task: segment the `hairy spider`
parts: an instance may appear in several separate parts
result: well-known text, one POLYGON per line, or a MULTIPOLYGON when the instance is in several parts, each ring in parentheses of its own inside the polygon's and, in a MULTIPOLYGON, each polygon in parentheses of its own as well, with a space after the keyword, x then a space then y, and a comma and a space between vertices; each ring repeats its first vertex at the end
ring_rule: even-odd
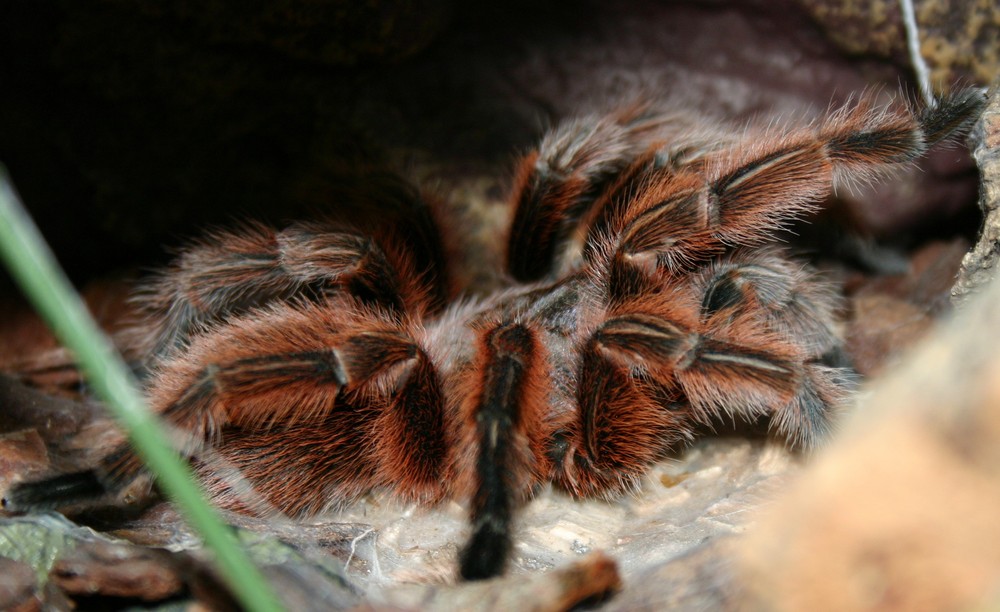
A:
MULTIPOLYGON (((408 223, 298 222, 279 230, 256 223, 211 235, 186 249, 137 298, 146 316, 134 348, 143 355, 147 395, 155 412, 186 433, 185 454, 199 458, 207 448, 239 470, 238 484, 203 466, 202 474, 218 504, 241 511, 310 515, 384 487, 405 499, 431 502, 452 496, 470 502, 471 536, 460 555, 460 575, 470 580, 502 573, 510 550, 513 514, 541 483, 549 482, 573 496, 613 496, 635 489, 650 465, 693 438, 697 429, 718 419, 771 420, 773 430, 791 446, 811 447, 830 430, 832 416, 850 395, 852 372, 838 365, 839 340, 834 330, 835 292, 769 242, 785 224, 815 210, 840 179, 864 179, 920 156, 932 144, 964 128, 983 103, 981 93, 965 89, 923 110, 878 108, 865 96, 809 126, 726 131, 687 115, 636 105, 601 116, 585 116, 557 125, 518 164, 512 191, 513 220, 508 237, 509 288, 481 298, 461 297, 445 247, 449 227, 413 189, 390 193, 408 223)), ((14 508, 36 507, 125 488, 145 472, 124 441, 95 470, 17 485, 7 498, 14 508)))

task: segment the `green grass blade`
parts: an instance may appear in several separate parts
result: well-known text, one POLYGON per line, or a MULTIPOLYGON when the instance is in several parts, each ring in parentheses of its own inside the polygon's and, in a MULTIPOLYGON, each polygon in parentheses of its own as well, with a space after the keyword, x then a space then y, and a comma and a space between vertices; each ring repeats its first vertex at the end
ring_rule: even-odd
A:
POLYGON ((234 535, 205 500, 188 466, 168 445, 155 418, 146 407, 133 376, 89 314, 83 303, 56 262, 39 231, 24 209, 8 179, 6 170, 0 165, 0 254, 18 283, 62 343, 73 352, 89 383, 104 400, 128 432, 136 450, 155 474, 161 488, 177 505, 182 513, 215 554, 222 573, 245 609, 265 611, 282 609, 268 584, 240 548, 234 535))

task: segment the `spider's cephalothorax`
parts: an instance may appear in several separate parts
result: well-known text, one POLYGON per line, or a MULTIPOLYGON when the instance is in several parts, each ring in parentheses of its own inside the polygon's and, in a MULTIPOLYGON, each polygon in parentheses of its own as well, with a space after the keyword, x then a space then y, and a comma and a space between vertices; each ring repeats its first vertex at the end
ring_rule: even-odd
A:
MULTIPOLYGON (((575 496, 610 496, 634 489, 649 466, 719 417, 749 420, 769 418, 777 435, 798 448, 814 445, 830 428, 832 415, 849 395, 851 373, 837 366, 833 292, 768 242, 787 223, 816 209, 838 178, 865 178, 920 156, 929 145, 966 127, 983 102, 981 94, 967 89, 921 111, 876 109, 866 97, 807 127, 726 132, 639 105, 604 116, 578 118, 558 126, 522 159, 516 172, 506 268, 514 281, 503 291, 477 299, 456 300, 440 225, 416 193, 401 189, 399 200, 417 221, 385 230, 343 224, 301 223, 277 230, 259 224, 217 234, 189 248, 138 297, 148 317, 135 352, 145 352, 146 392, 155 411, 186 434, 188 453, 206 465, 205 450, 239 469, 240 479, 224 478, 208 466, 202 472, 219 504, 242 511, 310 514, 344 503, 374 488, 389 488, 403 498, 430 501, 452 496, 469 501, 473 533, 460 558, 461 576, 474 580, 500 574, 510 551, 512 515, 539 484, 547 481, 575 496)), ((142 466, 124 442, 93 471, 17 486, 7 499, 14 508, 46 504, 129 484, 142 474, 142 466)))

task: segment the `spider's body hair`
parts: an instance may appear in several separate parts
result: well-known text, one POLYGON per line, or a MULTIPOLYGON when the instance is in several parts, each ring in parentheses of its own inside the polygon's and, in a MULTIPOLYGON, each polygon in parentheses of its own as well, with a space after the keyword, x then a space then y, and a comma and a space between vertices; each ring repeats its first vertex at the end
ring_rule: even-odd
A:
MULTIPOLYGON (((450 497, 469 501, 472 535, 460 555, 460 575, 471 580, 500 574, 511 551, 515 509, 546 481, 574 496, 613 497, 636 489, 649 466, 720 419, 754 422, 765 416, 789 446, 811 448, 823 440, 852 390, 851 371, 836 365, 835 293, 803 266, 767 244, 781 227, 817 209, 839 180, 867 180, 920 155, 934 142, 966 127, 983 102, 977 93, 959 92, 927 110, 877 110, 867 97, 810 126, 729 133, 639 106, 559 125, 518 165, 511 202, 515 209, 508 237, 507 271, 520 282, 487 297, 444 304, 455 292, 432 212, 414 214, 420 222, 400 233, 340 224, 293 224, 282 231, 255 225, 217 235, 189 249, 139 297, 150 322, 136 342, 151 357, 145 364, 147 395, 156 412, 187 435, 180 451, 197 459, 209 451, 240 471, 239 482, 227 480, 205 462, 200 470, 218 504, 237 510, 308 515, 340 506, 376 488, 390 489, 403 499, 431 502, 450 497), (248 485, 265 503, 246 499, 248 485)), ((17 485, 6 498, 13 508, 45 505, 48 493, 82 496, 95 492, 93 472, 17 485)), ((116 491, 143 477, 141 463, 124 442, 95 467, 101 484, 116 491)))

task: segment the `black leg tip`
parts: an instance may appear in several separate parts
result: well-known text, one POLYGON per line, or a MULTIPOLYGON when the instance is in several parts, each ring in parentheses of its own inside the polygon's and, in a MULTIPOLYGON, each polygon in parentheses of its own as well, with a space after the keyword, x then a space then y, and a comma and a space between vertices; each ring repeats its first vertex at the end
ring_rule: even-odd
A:
POLYGON ((95 500, 106 494, 107 490, 93 471, 83 471, 53 477, 41 480, 18 483, 9 490, 2 500, 3 507, 8 511, 19 512, 31 510, 52 509, 78 502, 95 500))
POLYGON ((501 575, 504 571, 511 546, 509 535, 503 530, 494 528, 489 525, 481 525, 475 532, 460 554, 460 574, 463 580, 469 581, 490 579, 501 575))

